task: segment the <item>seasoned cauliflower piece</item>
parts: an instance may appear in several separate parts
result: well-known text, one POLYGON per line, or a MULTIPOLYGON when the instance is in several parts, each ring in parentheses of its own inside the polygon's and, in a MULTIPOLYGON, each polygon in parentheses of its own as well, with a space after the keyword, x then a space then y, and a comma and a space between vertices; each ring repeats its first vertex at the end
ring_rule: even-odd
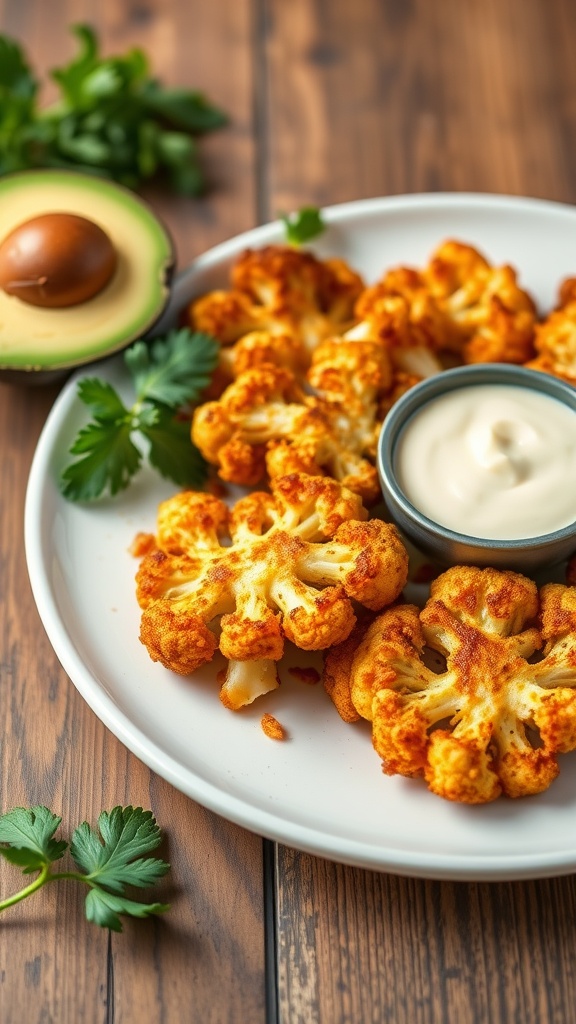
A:
POLYGON ((211 659, 218 648, 230 664, 223 680, 221 700, 235 710, 278 685, 276 663, 282 656, 286 637, 303 650, 320 650, 345 640, 356 622, 352 600, 377 610, 396 599, 407 579, 407 553, 394 527, 376 519, 366 523, 367 513, 359 497, 332 480, 295 474, 272 481, 272 493, 252 493, 240 499, 232 509, 211 496, 189 492, 179 494, 160 505, 156 546, 143 557, 137 575, 137 597, 142 610, 140 638, 153 660, 186 676, 211 659))
POLYGON ((359 323, 351 330, 354 337, 376 337, 386 346, 396 367, 403 371, 428 376, 439 371, 444 367, 439 354, 454 347, 455 333, 452 322, 434 299, 423 276, 419 271, 406 267, 397 267, 388 271, 380 281, 365 290, 357 301, 355 310, 359 323))
POLYGON ((558 291, 558 308, 562 308, 576 301, 576 277, 570 277, 563 280, 560 285, 558 291))
POLYGON ((474 247, 449 239, 436 250, 423 274, 431 294, 442 312, 452 323, 454 336, 458 338, 465 363, 497 362, 524 363, 533 353, 534 330, 536 317, 535 305, 530 295, 519 287, 516 273, 511 266, 493 267, 474 247))
POLYGON ((361 717, 354 705, 351 698, 351 672, 354 659, 359 646, 365 635, 369 625, 374 621, 375 615, 360 608, 357 622, 347 639, 341 643, 332 647, 325 652, 322 676, 323 687, 332 701, 341 718, 346 722, 350 723, 358 721, 361 717))
POLYGON ((546 319, 536 326, 535 338, 536 358, 526 363, 527 367, 549 373, 559 377, 571 384, 576 384, 576 301, 569 301, 564 305, 550 313, 546 319))
POLYGON ((294 335, 286 334, 274 334, 270 331, 252 331, 240 338, 233 346, 221 348, 221 366, 225 368, 230 382, 247 370, 259 367, 265 364, 272 364, 289 369, 297 378, 302 379, 309 364, 309 355, 302 341, 294 335))
POLYGON ((277 688, 280 684, 275 661, 264 660, 248 660, 244 661, 230 660, 226 671, 221 674, 220 701, 231 710, 237 710, 253 702, 257 697, 265 694, 277 688))
POLYGON ((386 773, 424 777, 432 791, 450 800, 473 804, 492 801, 502 793, 514 798, 546 790, 558 773, 557 754, 576 748, 576 590, 556 583, 543 587, 539 597, 535 583, 517 573, 457 566, 440 575, 431 585, 431 596, 421 612, 413 605, 398 605, 386 611, 371 624, 352 661, 350 691, 352 705, 362 717, 372 721, 373 741, 386 773), (445 668, 435 672, 424 660, 425 647, 440 653, 446 660, 445 668), (536 651, 543 654, 540 660, 530 660, 536 651))
POLYGON ((524 363, 532 354, 536 310, 531 297, 518 286, 515 272, 510 266, 494 267, 472 246, 451 240, 441 245, 432 256, 428 266, 421 270, 401 266, 390 270, 374 285, 364 290, 354 307, 359 322, 347 333, 349 337, 379 339, 389 351, 394 365, 398 370, 423 377, 432 375, 457 362, 481 362, 492 361, 524 363))
POLYGON ((324 341, 316 350, 312 358, 312 364, 307 375, 307 380, 317 394, 332 401, 369 403, 379 396, 390 391, 394 383, 394 373, 389 355, 378 343, 370 340, 348 340, 345 336, 324 341))
POLYGON ((230 345, 249 332, 267 328, 266 319, 262 312, 251 300, 249 296, 243 293, 220 289, 208 293, 193 301, 187 311, 187 319, 192 329, 204 332, 217 339, 223 345, 230 345))
POLYGON ((223 352, 223 364, 233 373, 264 362, 263 349, 268 351, 267 361, 296 370, 308 364, 313 349, 322 339, 345 330, 353 323, 355 301, 363 287, 363 280, 341 259, 320 260, 309 251, 281 245, 270 245, 256 250, 246 250, 233 266, 231 273, 232 290, 216 290, 194 301, 188 308, 187 317, 192 328, 210 333, 227 346, 238 342, 248 334, 255 334, 249 345, 243 342, 237 352, 227 357, 223 352), (272 340, 276 338, 280 339, 276 348, 272 340))
POLYGON ((363 286, 362 279, 343 260, 337 259, 322 261, 309 251, 288 246, 270 245, 259 249, 247 250, 232 268, 232 287, 247 295, 273 317, 275 322, 286 321, 305 339, 311 352, 318 341, 332 333, 339 333, 352 323, 355 301, 363 286))
POLYGON ((301 471, 312 475, 326 473, 360 494, 368 503, 377 500, 380 492, 376 469, 365 453, 373 455, 378 424, 375 420, 376 406, 358 399, 353 402, 342 401, 306 394, 288 370, 266 364, 258 369, 247 371, 228 387, 219 400, 202 405, 195 411, 192 427, 192 439, 208 461, 217 466, 222 479, 242 485, 252 485, 259 482, 267 471, 270 477, 301 471))

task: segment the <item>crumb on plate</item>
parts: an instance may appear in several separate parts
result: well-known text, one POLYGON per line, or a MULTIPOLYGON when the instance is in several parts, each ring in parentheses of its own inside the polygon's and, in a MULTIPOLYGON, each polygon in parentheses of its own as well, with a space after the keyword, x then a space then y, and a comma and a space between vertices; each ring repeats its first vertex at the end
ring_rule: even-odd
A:
POLYGON ((261 719, 261 728, 265 735, 270 738, 276 740, 282 740, 286 739, 286 732, 284 728, 275 717, 268 713, 265 713, 261 719))

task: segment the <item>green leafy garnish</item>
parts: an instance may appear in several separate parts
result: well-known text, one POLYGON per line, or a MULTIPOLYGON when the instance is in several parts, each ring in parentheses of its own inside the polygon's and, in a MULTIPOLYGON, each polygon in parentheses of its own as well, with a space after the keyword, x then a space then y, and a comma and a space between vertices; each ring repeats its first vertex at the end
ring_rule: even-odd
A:
POLYGON ((37 101, 39 85, 20 46, 11 38, 0 35, 0 174, 41 167, 68 168, 99 174, 132 188, 159 173, 168 178, 171 187, 180 194, 197 195, 202 191, 204 183, 198 157, 196 137, 223 126, 228 118, 200 92, 181 88, 166 88, 150 74, 149 59, 141 49, 133 49, 122 55, 104 58, 100 55, 97 36, 90 26, 82 24, 71 27, 79 42, 79 53, 68 65, 51 70, 51 75, 60 90, 59 100, 45 108, 40 108, 37 101))
POLYGON ((320 210, 314 207, 304 207, 295 213, 289 215, 283 214, 279 215, 284 224, 286 239, 288 243, 297 246, 304 244, 323 233, 326 227, 320 210))
POLYGON ((170 865, 162 860, 147 855, 159 845, 162 838, 160 830, 151 812, 138 807, 115 807, 109 812, 101 812, 98 821, 99 834, 85 821, 75 829, 70 842, 53 839, 62 819, 42 805, 29 808, 16 808, 0 817, 0 855, 27 874, 40 872, 32 883, 0 902, 0 912, 28 897, 48 883, 63 879, 75 879, 90 888, 84 905, 87 920, 115 931, 122 931, 121 915, 143 918, 166 911, 169 905, 155 902, 147 904, 124 897, 126 885, 142 888, 155 884, 169 869, 170 865), (77 870, 54 871, 51 866, 61 859, 69 848, 77 870))
POLYGON ((61 490, 65 497, 74 501, 91 501, 108 492, 112 496, 125 489, 142 465, 143 455, 132 436, 139 434, 145 441, 149 463, 163 476, 182 486, 200 487, 207 477, 207 464, 190 439, 190 418, 185 409, 197 399, 210 380, 218 360, 219 344, 208 335, 182 328, 150 343, 138 341, 125 351, 124 359, 133 381, 136 397, 134 404, 128 409, 111 384, 98 378, 82 378, 78 384, 78 398, 91 409, 92 420, 78 432, 69 452, 77 458, 64 469, 61 478, 61 490))

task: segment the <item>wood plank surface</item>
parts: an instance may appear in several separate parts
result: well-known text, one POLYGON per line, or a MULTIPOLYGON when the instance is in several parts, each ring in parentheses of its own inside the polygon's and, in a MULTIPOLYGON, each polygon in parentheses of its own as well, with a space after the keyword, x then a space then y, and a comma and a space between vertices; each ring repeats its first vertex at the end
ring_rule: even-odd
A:
MULTIPOLYGON (((262 840, 214 816, 181 795, 136 760, 97 720, 62 671, 39 622, 28 583, 22 535, 25 484, 36 440, 58 389, 23 389, 0 383, 0 695, 1 745, 0 808, 45 803, 61 815, 67 832, 84 818, 94 823, 101 809, 128 802, 152 808, 167 837, 162 852, 173 869, 158 891, 173 907, 163 919, 126 923, 124 935, 109 935, 84 921, 83 896, 72 883, 61 883, 3 915, 0 931, 0 1019, 3 1024, 94 1024, 105 1021, 179 1024, 184 1020, 215 1024, 239 1020, 257 1023, 265 1020, 262 840)), ((199 87, 231 114, 231 126, 202 146, 206 172, 214 187, 209 200, 173 200, 148 190, 148 195, 175 237, 181 265, 214 243, 253 225, 256 214, 254 181, 255 147, 252 126, 251 3, 240 0, 233 5, 160 3, 94 5, 82 2, 6 2, 0 4, 0 30, 20 39, 39 73, 70 58, 75 47, 66 26, 88 19, 99 32, 105 53, 119 52, 138 44, 146 49, 164 82, 199 87)), ((20 873, 5 863, 0 866, 0 893, 19 889, 20 873)))
MULTIPOLYGON (((268 212, 371 196, 417 191, 462 190, 524 194, 572 202, 576 201, 576 69, 571 48, 576 35, 576 7, 567 0, 484 0, 429 2, 425 0, 291 0, 269 0, 267 7, 267 111, 270 189, 268 212)), ((509 884, 455 884, 404 879, 345 868, 279 846, 276 855, 279 1019, 282 1024, 437 1024, 451 1021, 460 1024, 573 1024, 576 1020, 576 886, 573 878, 509 884)))
MULTIPOLYGON (((22 541, 23 494, 35 442, 58 389, 24 390, 0 383, 0 806, 45 802, 63 815, 66 829, 116 803, 133 802, 152 807, 167 835, 164 852, 174 867, 160 890, 173 907, 164 919, 127 923, 124 935, 110 937, 84 921, 80 895, 70 883, 44 892, 3 916, 0 929, 0 1020, 3 1024, 192 1023, 205 1024, 461 1024, 576 1024, 576 890, 573 878, 493 885, 418 881, 344 867, 279 846, 273 851, 259 839, 201 809, 145 768, 98 722, 61 670, 40 625, 28 584, 22 541), (265 920, 271 896, 277 960, 266 977, 265 920)), ((230 127, 205 141, 201 150, 213 189, 205 199, 184 202, 148 193, 175 236, 181 265, 214 243, 288 208, 403 192, 453 189, 518 193, 576 202, 576 66, 572 58, 576 10, 570 0, 441 0, 235 0, 135 0, 121 4, 105 0, 96 8, 86 0, 0 0, 0 29, 21 39, 40 73, 70 56, 73 46, 66 25, 88 19, 98 30, 107 53, 140 44, 151 53, 156 72, 167 82, 197 86, 232 114, 230 127)), ((11 891, 19 877, 13 868, 0 863, 0 893, 11 891)))

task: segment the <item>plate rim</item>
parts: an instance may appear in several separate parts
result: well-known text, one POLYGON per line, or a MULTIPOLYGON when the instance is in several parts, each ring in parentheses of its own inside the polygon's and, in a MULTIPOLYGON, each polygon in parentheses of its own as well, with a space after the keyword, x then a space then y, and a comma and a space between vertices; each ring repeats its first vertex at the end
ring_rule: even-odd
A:
MULTIPOLYGON (((184 794, 215 813, 253 833, 316 856, 355 867, 411 877, 458 881, 505 881, 566 875, 576 871, 576 851, 554 854, 538 852, 473 856, 460 854, 398 850, 348 838, 335 849, 333 834, 288 820, 222 790, 184 766, 148 736, 116 704, 82 662, 60 616, 52 592, 43 539, 42 507, 46 488, 57 487, 48 474, 54 439, 60 433, 76 402, 75 383, 87 370, 83 367, 66 382, 47 417, 33 457, 26 490, 24 513, 24 541, 27 567, 32 593, 45 631, 61 665, 89 707, 105 725, 137 758, 184 794)), ((576 214, 576 207, 558 201, 495 193, 443 192, 403 194, 351 201, 327 207, 322 211, 328 226, 360 213, 384 212, 388 209, 458 206, 493 206, 576 214)), ((239 246, 261 244, 282 233, 282 222, 277 220, 241 233, 207 250, 177 275, 173 299, 166 314, 182 306, 182 293, 200 273, 238 251, 239 246)), ((123 357, 117 355, 94 366, 118 365, 123 357)))

